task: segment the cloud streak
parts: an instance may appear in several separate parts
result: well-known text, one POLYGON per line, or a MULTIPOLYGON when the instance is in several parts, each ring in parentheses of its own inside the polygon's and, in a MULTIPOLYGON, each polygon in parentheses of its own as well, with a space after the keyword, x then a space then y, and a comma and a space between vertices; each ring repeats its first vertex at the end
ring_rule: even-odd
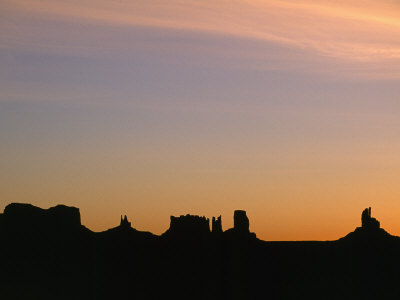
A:
MULTIPOLYGON (((98 22, 112 26, 122 25, 195 31, 257 39, 315 52, 319 55, 340 59, 359 61, 379 61, 396 60, 400 58, 400 41, 400 22, 399 5, 389 1, 380 2, 364 1, 331 2, 327 1, 302 1, 301 3, 292 1, 164 1, 120 1, 116 2, 102 1, 45 1, 18 1, 6 2, 3 6, 3 11, 14 13, 20 16, 35 14, 52 18, 63 17, 70 20, 84 20, 88 22, 98 22)), ((7 36, 7 32, 2 33, 7 36)))

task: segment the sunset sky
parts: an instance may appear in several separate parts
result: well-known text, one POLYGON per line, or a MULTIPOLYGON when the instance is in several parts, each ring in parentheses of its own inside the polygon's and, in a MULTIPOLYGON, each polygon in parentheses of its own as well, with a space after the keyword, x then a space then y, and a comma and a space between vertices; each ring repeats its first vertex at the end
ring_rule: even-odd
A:
POLYGON ((339 238, 360 225, 361 211, 372 205, 372 214, 390 234, 400 235, 400 0, 294 1, 184 0, 68 0, 1 0, 0 10, 0 211, 11 202, 29 203, 46 208, 60 203, 80 207, 83 224, 96 232, 118 225, 120 214, 126 214, 136 229, 161 234, 169 227, 169 215, 194 214, 210 217, 222 215, 223 230, 233 226, 233 210, 245 209, 250 219, 250 229, 264 240, 330 240, 339 238))

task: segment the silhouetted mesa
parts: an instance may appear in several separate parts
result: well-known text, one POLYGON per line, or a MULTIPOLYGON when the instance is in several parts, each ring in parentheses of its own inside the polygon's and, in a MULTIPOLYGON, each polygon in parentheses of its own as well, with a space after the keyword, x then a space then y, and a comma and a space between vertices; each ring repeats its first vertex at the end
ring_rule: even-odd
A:
POLYGON ((362 212, 361 220, 362 222, 362 227, 366 229, 372 230, 376 230, 380 228, 380 222, 374 218, 371 217, 371 207, 367 208, 362 212))
POLYGON ((209 219, 203 216, 202 217, 194 215, 186 214, 188 215, 182 215, 178 217, 172 216, 170 218, 170 226, 168 230, 163 235, 183 236, 181 237, 188 236, 199 236, 206 235, 210 233, 209 219))
POLYGON ((17 203, 13 203, 6 206, 4 210, 4 214, 2 216, 2 226, 6 227, 10 230, 22 230, 26 232, 53 231, 68 231, 82 229, 80 213, 78 208, 65 206, 66 205, 59 205, 46 209, 42 209, 29 204, 17 203))
POLYGON ((220 216, 216 219, 214 216, 212 219, 212 232, 218 234, 222 233, 222 225, 221 216, 220 216))

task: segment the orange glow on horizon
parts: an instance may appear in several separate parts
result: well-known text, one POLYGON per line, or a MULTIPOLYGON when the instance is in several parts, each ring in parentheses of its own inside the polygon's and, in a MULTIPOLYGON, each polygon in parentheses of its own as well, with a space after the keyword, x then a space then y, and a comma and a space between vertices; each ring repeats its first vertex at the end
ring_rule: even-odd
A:
POLYGON ((348 1, 307 1, 149 0, 122 1, 88 0, 6 0, 1 3, 0 50, 0 134, 2 143, 0 153, 0 209, 12 202, 25 202, 45 208, 59 204, 75 206, 81 209, 82 223, 92 230, 101 231, 118 225, 120 215, 127 215, 135 229, 161 234, 169 227, 169 215, 192 214, 210 217, 222 215, 223 230, 232 227, 234 209, 247 210, 251 230, 264 240, 332 240, 342 237, 359 226, 362 209, 371 206, 374 216, 389 233, 400 236, 399 139, 400 3, 389 1, 352 0, 348 1))

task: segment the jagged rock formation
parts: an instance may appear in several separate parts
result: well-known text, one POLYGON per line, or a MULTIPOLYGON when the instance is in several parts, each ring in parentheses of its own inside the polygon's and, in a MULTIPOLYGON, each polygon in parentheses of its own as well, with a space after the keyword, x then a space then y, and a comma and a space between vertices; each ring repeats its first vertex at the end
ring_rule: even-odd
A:
POLYGON ((127 227, 127 228, 131 227, 131 222, 129 222, 126 215, 125 214, 124 219, 121 214, 120 228, 121 227, 127 227))
POLYGON ((371 216, 371 207, 370 207, 363 210, 361 216, 361 227, 357 227, 355 230, 339 240, 343 241, 358 242, 358 243, 363 242, 381 242, 385 240, 387 241, 395 238, 387 232, 382 228, 380 228, 380 222, 376 219, 371 216))
POLYGON ((182 215, 178 217, 172 216, 170 218, 170 226, 168 230, 163 235, 186 236, 198 236, 210 234, 209 219, 203 216, 202 217, 194 215, 186 215, 182 215))
POLYGON ((369 230, 375 230, 380 228, 380 222, 376 219, 371 217, 371 207, 367 208, 362 212, 361 220, 362 222, 362 227, 369 230))
POLYGON ((132 227, 126 215, 122 216, 122 214, 120 220, 120 225, 102 232, 96 234, 100 236, 113 240, 114 243, 125 243, 134 240, 138 241, 143 242, 154 240, 156 236, 149 232, 145 231, 140 231, 132 227))
POLYGON ((222 229, 222 225, 221 216, 220 216, 216 219, 214 216, 212 219, 212 232, 218 234, 222 233, 223 232, 222 229))

